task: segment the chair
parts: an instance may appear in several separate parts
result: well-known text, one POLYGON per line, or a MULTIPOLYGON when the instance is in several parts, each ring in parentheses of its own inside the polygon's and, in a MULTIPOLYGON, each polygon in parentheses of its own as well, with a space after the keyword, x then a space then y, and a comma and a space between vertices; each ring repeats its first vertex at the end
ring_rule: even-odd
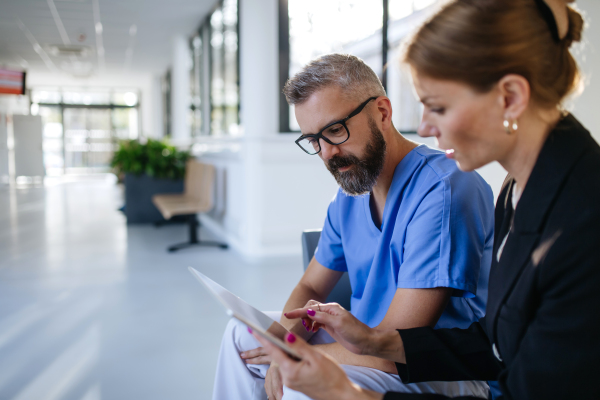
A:
MULTIPOLYGON (((349 279, 348 273, 344 272, 342 276, 327 298, 326 302, 335 302, 339 304, 347 310, 350 310, 350 300, 352 293, 351 285, 349 279)), ((303 262, 304 266, 304 270, 306 270, 316 250, 321 234, 321 230, 307 230, 302 233, 303 262)))
POLYGON ((228 248, 228 244, 209 241, 200 241, 198 235, 198 228, 200 224, 197 218, 197 213, 206 212, 213 208, 212 193, 215 174, 215 169, 213 165, 204 164, 192 159, 187 162, 186 167, 186 173, 184 183, 184 192, 181 194, 157 194, 152 197, 152 201, 166 220, 170 219, 174 216, 185 216, 189 225, 189 241, 184 243, 173 245, 168 248, 169 253, 188 247, 201 245, 206 246, 217 246, 223 248, 228 248))

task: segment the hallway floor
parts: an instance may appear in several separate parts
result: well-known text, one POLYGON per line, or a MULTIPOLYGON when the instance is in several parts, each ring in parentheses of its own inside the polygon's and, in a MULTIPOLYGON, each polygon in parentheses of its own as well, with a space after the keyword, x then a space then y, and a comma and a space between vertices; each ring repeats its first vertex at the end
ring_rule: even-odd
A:
POLYGON ((124 215, 117 210, 122 204, 122 190, 109 174, 91 178, 52 182, 44 187, 0 188, 0 400, 201 400, 210 399, 221 335, 228 319, 224 311, 187 271, 188 266, 195 267, 259 309, 279 311, 302 273, 301 257, 280 257, 248 262, 232 251, 215 248, 192 248, 172 254, 165 252, 168 245, 186 240, 185 225, 169 225, 158 228, 149 225, 127 226, 124 215))

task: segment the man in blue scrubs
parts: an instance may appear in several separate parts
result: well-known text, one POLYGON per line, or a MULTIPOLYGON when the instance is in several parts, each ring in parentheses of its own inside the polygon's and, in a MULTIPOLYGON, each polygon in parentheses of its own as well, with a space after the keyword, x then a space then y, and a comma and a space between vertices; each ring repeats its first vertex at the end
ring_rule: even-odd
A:
MULTIPOLYGON (((284 312, 303 307, 309 301, 324 301, 343 273, 348 271, 352 288, 351 312, 365 324, 382 329, 402 329, 421 326, 465 328, 484 315, 493 235, 493 194, 488 184, 475 172, 463 173, 441 152, 405 139, 393 126, 391 105, 376 74, 361 60, 353 56, 334 54, 315 59, 288 81, 284 89, 288 103, 293 104, 302 133, 296 144, 307 153, 319 156, 341 187, 329 207, 316 253, 285 306, 284 312)), ((487 385, 482 382, 433 382, 404 385, 399 379, 394 363, 381 359, 353 354, 320 331, 313 337, 298 320, 289 320, 282 314, 281 323, 285 328, 302 336, 343 365, 350 378, 360 386, 377 391, 436 392, 451 396, 468 395, 487 397, 487 385)), ((254 349, 248 338, 243 338, 228 327, 251 379, 238 372, 229 376, 229 384, 224 386, 223 343, 215 387, 215 398, 226 391, 218 388, 227 386, 229 398, 243 398, 239 391, 253 383, 252 393, 248 390, 247 398, 265 398, 256 389, 264 377, 264 388, 269 399, 307 399, 303 395, 283 387, 277 365, 272 365, 260 348, 254 349)))

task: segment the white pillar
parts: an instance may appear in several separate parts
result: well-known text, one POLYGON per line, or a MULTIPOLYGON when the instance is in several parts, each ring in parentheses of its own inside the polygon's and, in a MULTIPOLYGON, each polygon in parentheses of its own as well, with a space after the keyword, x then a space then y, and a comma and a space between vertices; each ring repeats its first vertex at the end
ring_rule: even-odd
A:
POLYGON ((244 166, 246 202, 244 214, 244 254, 254 255, 260 252, 263 235, 262 228, 266 211, 263 199, 264 189, 262 155, 264 148, 264 137, 273 136, 278 134, 278 57, 278 0, 240 0, 240 38, 241 122, 244 133, 244 166))
POLYGON ((171 136, 174 143, 187 143, 191 137, 191 132, 188 118, 190 103, 190 67, 191 60, 188 42, 185 36, 176 36, 173 40, 173 54, 171 72, 171 136))
POLYGON ((151 101, 150 110, 151 114, 151 118, 144 118, 151 121, 152 127, 145 127, 145 129, 149 134, 150 137, 157 139, 162 138, 166 133, 164 130, 163 107, 163 101, 164 103, 162 88, 162 78, 159 76, 153 76, 150 89, 151 93, 150 100, 145 101, 151 101))

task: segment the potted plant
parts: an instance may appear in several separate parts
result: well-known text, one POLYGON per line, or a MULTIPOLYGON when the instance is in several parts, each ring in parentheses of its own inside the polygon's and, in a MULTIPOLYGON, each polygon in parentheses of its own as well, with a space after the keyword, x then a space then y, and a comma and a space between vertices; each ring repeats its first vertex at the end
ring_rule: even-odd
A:
POLYGON ((111 166, 119 178, 125 182, 125 212, 128 224, 135 223, 150 223, 162 221, 162 216, 151 201, 152 195, 160 193, 174 193, 183 191, 183 182, 186 162, 190 156, 190 152, 178 150, 165 140, 148 139, 145 144, 137 140, 124 140, 119 142, 119 146, 112 159, 111 166))

